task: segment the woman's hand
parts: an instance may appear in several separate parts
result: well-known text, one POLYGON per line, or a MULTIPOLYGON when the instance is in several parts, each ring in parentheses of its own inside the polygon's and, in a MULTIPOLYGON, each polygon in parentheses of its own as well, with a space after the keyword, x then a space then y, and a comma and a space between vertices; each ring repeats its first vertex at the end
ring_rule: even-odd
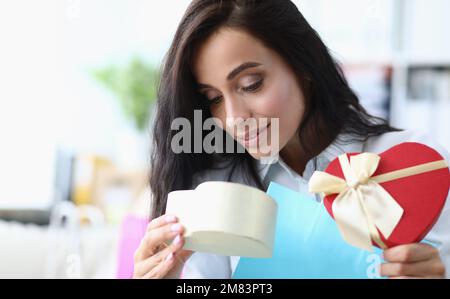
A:
POLYGON ((380 274, 383 276, 387 276, 390 278, 445 278, 445 267, 440 257, 438 250, 427 244, 416 243, 412 244, 403 245, 391 248, 384 251, 383 256, 387 263, 381 264, 380 274))
POLYGON ((134 255, 134 265, 133 278, 179 278, 184 264, 194 251, 182 250, 184 243, 183 233, 184 229, 174 216, 164 215, 151 221, 148 226, 146 233, 134 255), (172 244, 168 245, 168 241, 173 241, 172 244))

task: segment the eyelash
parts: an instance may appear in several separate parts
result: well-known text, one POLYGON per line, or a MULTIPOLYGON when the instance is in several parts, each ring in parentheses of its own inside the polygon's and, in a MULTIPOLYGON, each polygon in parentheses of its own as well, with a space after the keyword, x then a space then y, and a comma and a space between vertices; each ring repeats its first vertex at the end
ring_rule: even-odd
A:
POLYGON ((247 87, 243 87, 242 90, 246 92, 253 92, 257 90, 262 86, 263 81, 262 79, 253 84, 247 87))
MULTIPOLYGON (((263 81, 262 79, 257 82, 247 87, 242 87, 241 89, 245 92, 255 92, 258 90, 259 90, 263 83, 263 81)), ((223 97, 221 96, 214 98, 208 101, 211 102, 214 104, 216 104, 220 103, 220 99, 223 97)))

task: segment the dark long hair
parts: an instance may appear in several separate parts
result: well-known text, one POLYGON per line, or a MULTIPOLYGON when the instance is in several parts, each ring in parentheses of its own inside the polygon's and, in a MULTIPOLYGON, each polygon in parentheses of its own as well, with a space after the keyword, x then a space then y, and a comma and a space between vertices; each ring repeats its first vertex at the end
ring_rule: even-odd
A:
POLYGON ((348 133, 355 140, 363 141, 370 137, 397 130, 381 119, 369 115, 360 104, 358 98, 349 86, 340 67, 334 60, 317 33, 308 23, 293 3, 288 0, 193 0, 181 20, 170 48, 164 60, 159 88, 155 123, 153 129, 153 141, 150 174, 150 187, 153 195, 152 202, 151 217, 157 217, 164 214, 168 193, 172 191, 192 188, 194 174, 215 167, 217 160, 225 158, 231 165, 230 174, 238 168, 242 171, 247 182, 264 189, 255 169, 254 159, 247 153, 241 154, 174 153, 171 149, 171 141, 176 132, 171 130, 172 121, 178 117, 186 118, 193 124, 194 109, 201 109, 204 120, 212 115, 196 88, 196 82, 192 69, 193 55, 203 41, 222 26, 243 30, 257 38, 267 47, 276 51, 293 69, 305 91, 305 110, 298 131, 302 147, 302 155, 313 158, 329 145, 341 133, 348 133))

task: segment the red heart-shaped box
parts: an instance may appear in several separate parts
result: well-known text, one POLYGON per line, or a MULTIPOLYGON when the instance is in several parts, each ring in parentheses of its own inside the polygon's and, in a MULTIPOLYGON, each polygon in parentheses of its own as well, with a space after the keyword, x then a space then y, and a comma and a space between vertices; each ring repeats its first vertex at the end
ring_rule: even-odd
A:
MULTIPOLYGON (((437 220, 442 210, 448 195, 450 184, 450 178, 449 167, 386 182, 380 184, 400 205, 405 210, 400 221, 388 239, 387 239, 379 232, 382 240, 387 247, 391 247, 403 244, 416 243, 421 241, 431 229, 437 220)), ((406 142, 395 146, 380 154, 381 158, 377 169, 373 176, 417 165, 444 159, 437 151, 423 144, 411 142, 406 142)), ((324 171, 345 180, 338 158, 335 158, 324 171)), ((327 210, 334 219, 331 207, 333 202, 337 196, 337 193, 324 197, 324 204, 327 210)), ((360 153, 347 153, 347 157, 360 153)))

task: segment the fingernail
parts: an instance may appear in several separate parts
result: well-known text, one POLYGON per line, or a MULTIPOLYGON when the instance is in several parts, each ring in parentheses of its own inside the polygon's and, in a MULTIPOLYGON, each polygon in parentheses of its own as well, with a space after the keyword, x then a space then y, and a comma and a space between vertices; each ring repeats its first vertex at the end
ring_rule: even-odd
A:
POLYGON ((181 236, 179 235, 178 234, 174 240, 174 244, 179 244, 181 241, 181 236))
POLYGON ((171 231, 176 232, 180 232, 181 230, 181 224, 178 223, 171 226, 171 231))
POLYGON ((176 221, 176 217, 172 215, 169 215, 165 217, 166 222, 169 223, 174 222, 176 221))
POLYGON ((166 258, 166 261, 172 260, 174 255, 172 251, 166 258))

